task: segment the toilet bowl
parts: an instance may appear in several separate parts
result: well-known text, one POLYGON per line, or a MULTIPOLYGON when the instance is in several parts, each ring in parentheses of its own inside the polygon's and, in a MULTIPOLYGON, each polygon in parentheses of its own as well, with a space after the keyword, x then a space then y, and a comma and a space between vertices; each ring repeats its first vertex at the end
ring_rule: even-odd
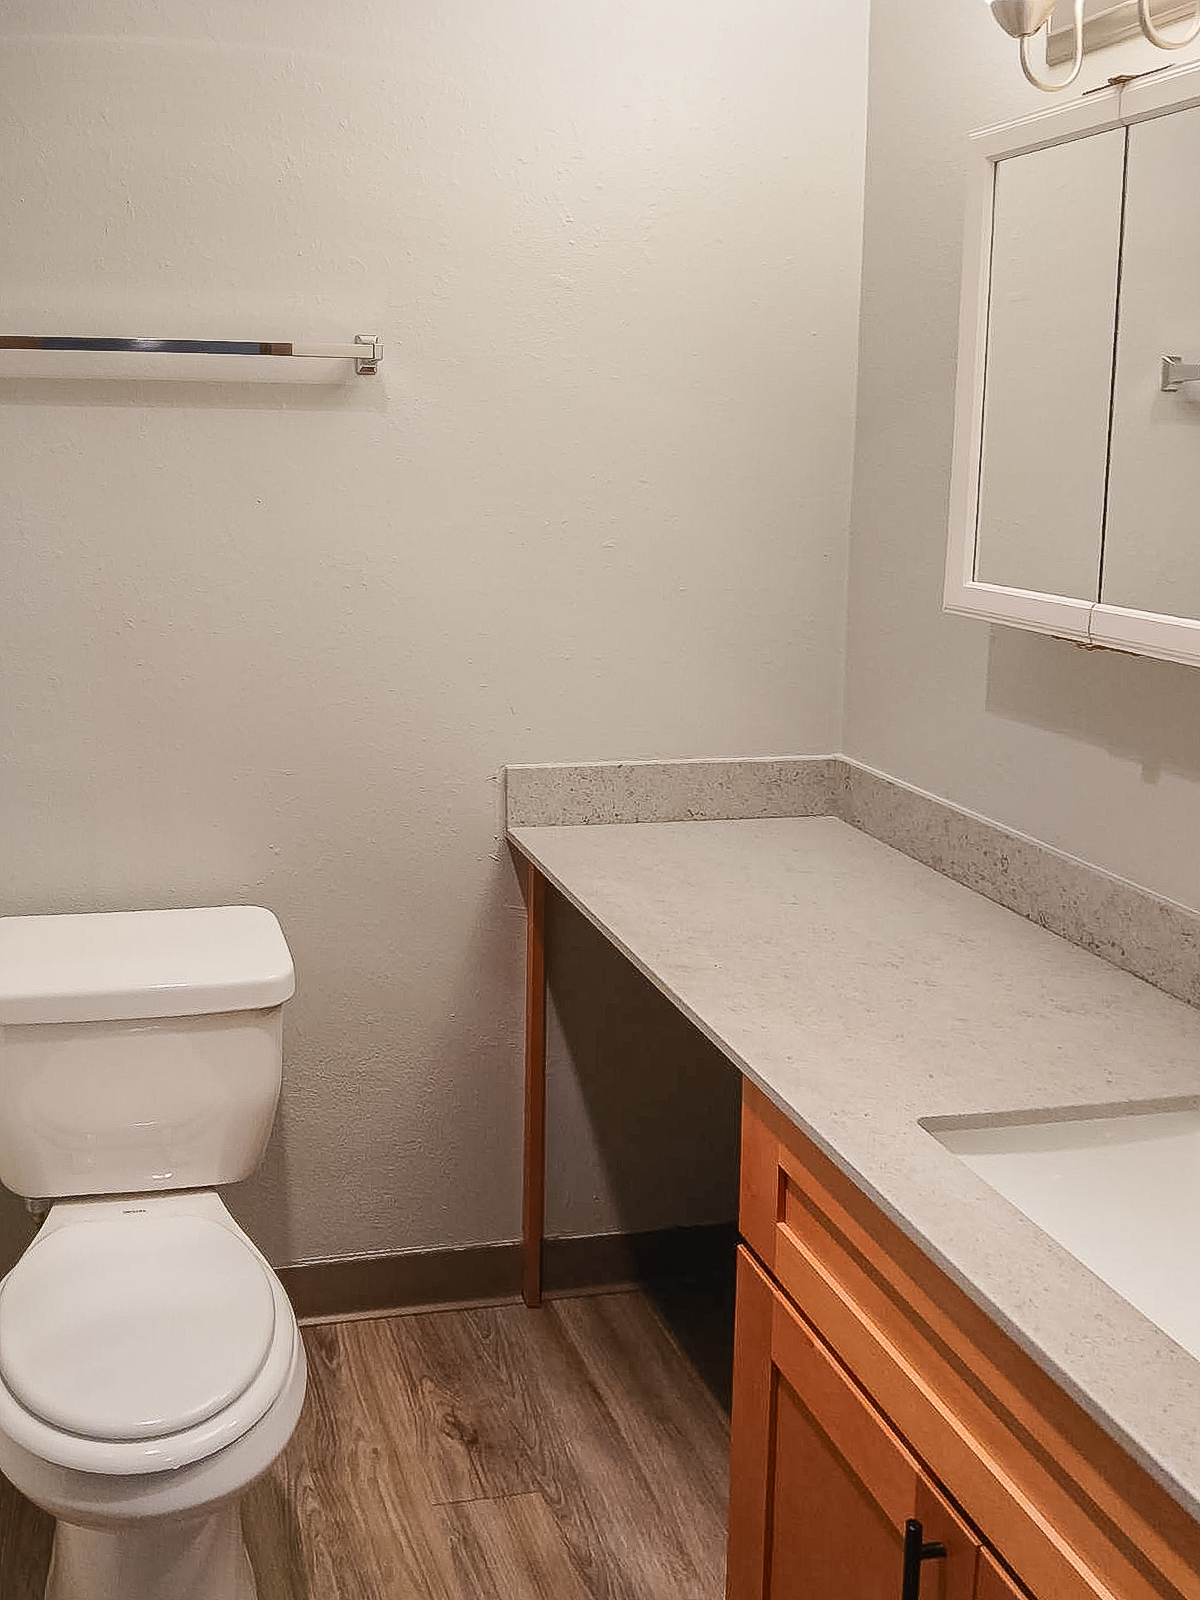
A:
POLYGON ((251 1600, 255 1592, 241 1537, 236 1502, 285 1447, 301 1412, 307 1378, 303 1347, 288 1299, 270 1267, 212 1191, 60 1203, 52 1208, 36 1240, 0 1285, 0 1469, 21 1492, 58 1519, 47 1600, 251 1600))
POLYGON ((282 1452, 298 1421, 307 1385, 304 1351, 290 1303, 269 1264, 229 1213, 214 1186, 245 1176, 257 1164, 272 1123, 280 1081, 282 1004, 294 987, 290 957, 274 917, 256 907, 198 911, 0 919, 0 1180, 18 1192, 50 1203, 38 1235, 0 1285, 0 1470, 24 1495, 57 1518, 47 1600, 255 1600, 255 1586, 240 1529, 238 1501, 282 1452))

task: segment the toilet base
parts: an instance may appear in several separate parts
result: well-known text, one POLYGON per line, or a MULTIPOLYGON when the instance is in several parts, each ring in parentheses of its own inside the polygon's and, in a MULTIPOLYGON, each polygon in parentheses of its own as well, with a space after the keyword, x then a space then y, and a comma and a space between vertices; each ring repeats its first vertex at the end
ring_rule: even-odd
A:
POLYGON ((204 1516, 102 1530, 60 1522, 56 1525, 52 1560, 44 1600, 257 1600, 257 1592, 242 1534, 237 1501, 233 1501, 204 1516))

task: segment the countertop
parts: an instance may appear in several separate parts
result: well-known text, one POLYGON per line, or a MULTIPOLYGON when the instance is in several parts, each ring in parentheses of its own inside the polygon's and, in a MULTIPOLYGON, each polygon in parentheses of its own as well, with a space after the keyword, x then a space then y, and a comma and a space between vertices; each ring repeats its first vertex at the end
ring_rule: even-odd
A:
POLYGON ((1200 1013, 832 817, 510 828, 513 845, 699 1027, 703 1033, 1195 1516, 1200 1519, 1200 1364, 973 1173, 919 1125, 919 1118, 1101 1104, 1194 1094, 1200 1089, 1200 1013))

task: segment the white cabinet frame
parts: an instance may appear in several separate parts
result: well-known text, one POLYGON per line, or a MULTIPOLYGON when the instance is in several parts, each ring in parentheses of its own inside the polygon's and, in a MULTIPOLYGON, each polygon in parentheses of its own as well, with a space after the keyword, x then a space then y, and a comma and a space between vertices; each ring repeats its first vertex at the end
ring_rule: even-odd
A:
POLYGON ((994 201, 997 165, 1002 160, 1200 105, 1200 62, 1106 87, 1069 104, 972 135, 968 142, 968 172, 947 565, 943 604, 945 610, 1046 633, 1087 644, 1200 665, 1200 620, 1136 611, 1089 600, 979 582, 974 578, 980 493, 994 201))

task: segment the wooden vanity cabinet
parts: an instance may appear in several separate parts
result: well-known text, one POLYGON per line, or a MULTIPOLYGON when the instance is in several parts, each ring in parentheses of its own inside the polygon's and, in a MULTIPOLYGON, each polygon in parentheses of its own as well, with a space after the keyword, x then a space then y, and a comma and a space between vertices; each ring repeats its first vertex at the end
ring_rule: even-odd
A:
POLYGON ((906 1520, 920 1520, 923 1540, 943 1543, 947 1555, 922 1563, 919 1600, 1200 1600, 1200 1526, 757 1090, 747 1084, 743 1103, 741 1204, 727 1597, 739 1600, 900 1600, 906 1520))

